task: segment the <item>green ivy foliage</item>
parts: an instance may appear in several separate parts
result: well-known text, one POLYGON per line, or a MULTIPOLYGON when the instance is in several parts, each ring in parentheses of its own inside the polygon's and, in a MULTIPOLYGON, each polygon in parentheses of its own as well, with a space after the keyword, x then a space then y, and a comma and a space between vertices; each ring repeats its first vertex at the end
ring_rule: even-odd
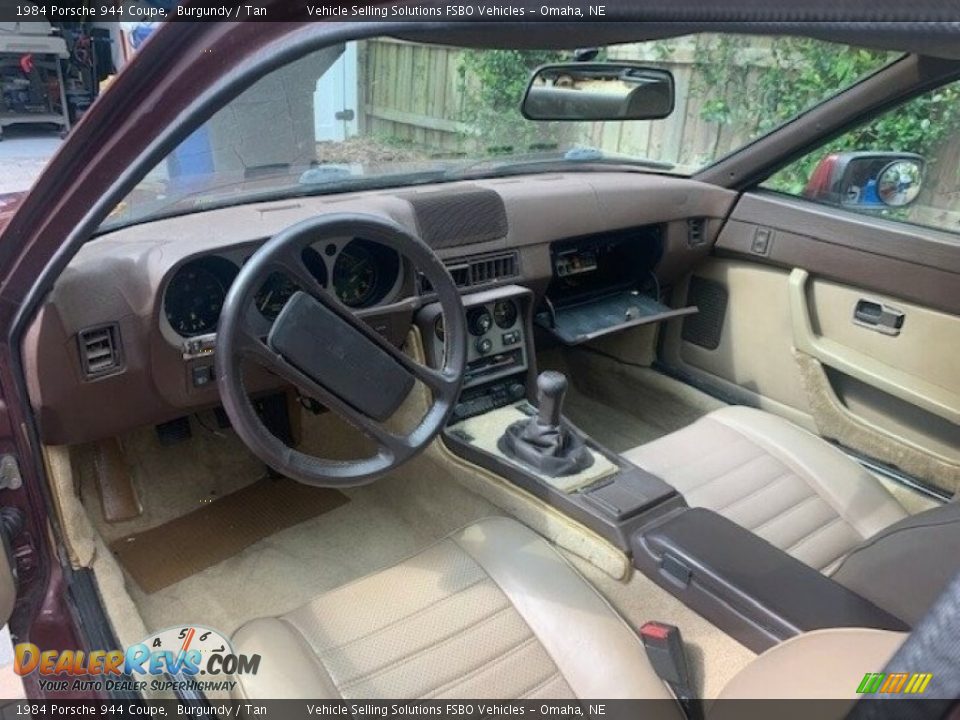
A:
POLYGON ((465 50, 458 68, 464 97, 464 116, 477 131, 474 139, 486 153, 521 153, 533 149, 544 143, 555 144, 556 123, 531 122, 521 117, 520 107, 531 73, 537 66, 563 60, 563 53, 556 51, 518 50, 484 50, 465 50))
MULTIPOLYGON (((701 118, 716 125, 718 145, 723 127, 739 128, 750 136, 758 136, 769 131, 878 69, 896 58, 892 53, 847 47, 806 38, 781 38, 770 41, 769 48, 758 47, 757 39, 746 36, 724 35, 699 37, 695 52, 695 66, 690 90, 702 98, 701 118)), ((928 159, 928 175, 934 171, 939 150, 960 128, 960 88, 953 84, 919 97, 829 142, 816 151, 780 170, 764 184, 769 187, 794 194, 800 194, 819 160, 829 153, 847 151, 897 151, 918 153, 928 159)))

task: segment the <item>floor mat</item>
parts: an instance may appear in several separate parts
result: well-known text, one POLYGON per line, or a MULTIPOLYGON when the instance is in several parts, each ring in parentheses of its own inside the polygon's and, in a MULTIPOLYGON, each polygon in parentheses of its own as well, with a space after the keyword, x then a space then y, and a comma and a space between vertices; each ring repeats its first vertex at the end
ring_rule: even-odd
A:
POLYGON ((153 528, 114 541, 110 547, 122 566, 145 592, 151 593, 171 585, 240 553, 244 549, 270 535, 330 511, 348 502, 349 498, 337 490, 310 487, 290 480, 265 478, 215 501, 200 509, 153 528))

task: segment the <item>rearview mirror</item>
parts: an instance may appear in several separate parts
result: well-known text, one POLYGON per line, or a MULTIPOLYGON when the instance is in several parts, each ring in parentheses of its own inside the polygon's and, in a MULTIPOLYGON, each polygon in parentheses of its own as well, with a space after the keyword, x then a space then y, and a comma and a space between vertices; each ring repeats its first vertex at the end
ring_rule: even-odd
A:
POLYGON ((674 110, 675 91, 673 75, 667 70, 628 63, 578 63, 545 65, 534 71, 522 104, 521 111, 524 117, 531 120, 570 121, 636 120, 663 119, 674 110))
POLYGON ((844 152, 829 154, 821 160, 813 172, 804 190, 804 197, 849 209, 870 210, 905 207, 915 201, 921 190, 925 162, 921 155, 910 153, 882 152, 844 152))

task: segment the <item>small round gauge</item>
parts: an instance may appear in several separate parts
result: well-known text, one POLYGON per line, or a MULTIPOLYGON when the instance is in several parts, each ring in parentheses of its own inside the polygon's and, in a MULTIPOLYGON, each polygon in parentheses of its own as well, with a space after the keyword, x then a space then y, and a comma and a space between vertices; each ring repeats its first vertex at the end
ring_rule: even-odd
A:
POLYGON ((400 270, 399 255, 388 247, 362 239, 354 239, 345 245, 334 261, 332 276, 332 285, 338 297, 344 305, 354 308, 363 308, 372 306, 384 299, 395 284, 400 270))
POLYGON ((436 336, 440 341, 444 341, 445 334, 444 333, 444 326, 442 314, 436 318, 434 325, 434 331, 436 336))
POLYGON ((254 301, 257 308, 267 320, 275 320, 289 299, 301 288, 287 276, 278 272, 271 273, 256 295, 254 301))
MULTIPOLYGON (((173 659, 179 658, 184 667, 191 667, 195 671, 187 675, 206 674, 211 656, 217 654, 225 657, 235 653, 229 640, 218 631, 202 626, 180 626, 169 628, 150 635, 141 641, 152 653, 170 652, 173 659)), ((171 675, 179 675, 177 671, 171 675)))
POLYGON ((494 306, 493 313, 494 320, 497 326, 502 329, 507 329, 513 326, 516 321, 518 315, 518 311, 514 302, 509 300, 498 301, 494 306))
POLYGON ((167 319, 173 329, 184 338, 214 332, 216 327, 226 294, 225 284, 218 274, 201 262, 192 262, 182 267, 171 280, 164 295, 164 308, 167 319))
POLYGON ((484 307, 470 309, 467 315, 468 326, 470 333, 476 336, 481 336, 490 330, 493 324, 493 320, 489 311, 484 307))

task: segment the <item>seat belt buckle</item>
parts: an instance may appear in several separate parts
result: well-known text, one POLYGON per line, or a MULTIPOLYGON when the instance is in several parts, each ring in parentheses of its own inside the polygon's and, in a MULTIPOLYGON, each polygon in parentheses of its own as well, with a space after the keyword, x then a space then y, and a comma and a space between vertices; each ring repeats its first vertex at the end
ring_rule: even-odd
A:
POLYGON ((640 627, 639 632, 647 657, 656 673, 671 689, 681 704, 688 718, 697 718, 702 717, 699 703, 692 689, 688 665, 681 634, 679 628, 665 623, 650 621, 640 627))
POLYGON ((690 685, 689 673, 679 627, 658 622, 651 621, 644 624, 640 629, 640 635, 648 658, 655 671, 660 678, 672 686, 684 687, 689 689, 690 685))

